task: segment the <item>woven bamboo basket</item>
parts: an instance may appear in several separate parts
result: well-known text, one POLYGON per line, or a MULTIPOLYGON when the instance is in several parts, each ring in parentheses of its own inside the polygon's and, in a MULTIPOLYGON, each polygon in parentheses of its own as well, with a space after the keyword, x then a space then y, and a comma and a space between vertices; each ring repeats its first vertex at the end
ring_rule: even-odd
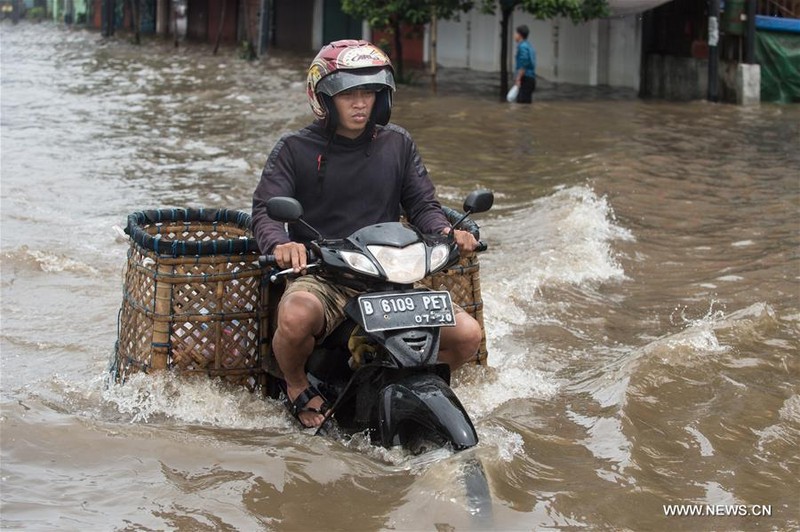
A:
POLYGON ((205 374, 254 389, 264 383, 265 373, 262 367, 268 348, 267 289, 267 270, 258 265, 258 247, 250 232, 250 215, 238 211, 197 209, 164 209, 138 212, 129 215, 126 231, 131 238, 125 274, 118 335, 112 369, 118 381, 135 372, 167 369, 184 374, 205 374))
POLYGON ((479 322, 482 332, 482 338, 476 363, 485 366, 488 356, 483 314, 483 304, 481 296, 480 279, 480 267, 477 254, 472 253, 467 255, 462 255, 459 264, 452 267, 445 271, 437 273, 422 280, 421 283, 434 290, 446 290, 450 292, 453 302, 461 307, 479 322))

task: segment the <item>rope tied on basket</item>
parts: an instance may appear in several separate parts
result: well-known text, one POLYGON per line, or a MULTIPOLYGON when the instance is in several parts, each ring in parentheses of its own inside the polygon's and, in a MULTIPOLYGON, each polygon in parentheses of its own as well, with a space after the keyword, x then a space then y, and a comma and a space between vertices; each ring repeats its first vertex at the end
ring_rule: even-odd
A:
POLYGON ((252 222, 251 216, 241 211, 225 209, 185 209, 171 208, 136 212, 128 216, 125 232, 138 244, 144 248, 160 254, 170 255, 174 257, 190 255, 219 255, 221 247, 218 240, 226 240, 227 252, 231 255, 246 254, 259 251, 257 243, 249 233, 252 222), (210 224, 211 233, 219 233, 219 223, 232 224, 241 229, 239 238, 222 238, 202 241, 198 240, 176 239, 167 242, 165 237, 175 230, 175 226, 168 226, 168 222, 181 223, 185 233, 191 233, 194 225, 203 223, 210 224))

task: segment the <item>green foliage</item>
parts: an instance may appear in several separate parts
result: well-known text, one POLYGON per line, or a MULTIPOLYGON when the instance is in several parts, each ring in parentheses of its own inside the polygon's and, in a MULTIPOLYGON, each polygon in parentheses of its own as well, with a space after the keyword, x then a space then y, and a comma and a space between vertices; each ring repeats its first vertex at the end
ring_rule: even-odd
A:
POLYGON ((36 21, 40 21, 44 19, 46 14, 45 12, 45 8, 40 6, 36 6, 31 8, 26 11, 25 16, 27 18, 36 21))
POLYGON ((417 25, 430 23, 433 14, 442 19, 451 19, 461 12, 469 11, 474 5, 474 0, 342 0, 342 10, 353 17, 365 19, 371 27, 382 30, 392 27, 395 23, 417 25))
POLYGON ((395 77, 395 81, 400 84, 407 85, 417 85, 420 78, 420 73, 413 71, 405 71, 403 74, 399 74, 395 77))
POLYGON ((381 30, 391 28, 394 23, 418 25, 430 23, 433 14, 440 19, 452 19, 460 13, 470 11, 478 2, 481 10, 488 13, 494 13, 497 7, 504 11, 509 11, 519 8, 539 19, 549 19, 557 17, 566 17, 577 23, 609 15, 607 0, 342 0, 342 10, 352 16, 366 20, 371 27, 381 30))
POLYGON ((253 43, 249 40, 246 39, 241 41, 239 46, 238 53, 239 58, 248 61, 256 60, 257 56, 253 43))
POLYGON ((417 26, 429 23, 435 15, 438 19, 449 19, 457 16, 459 12, 466 12, 474 6, 475 0, 342 0, 342 11, 354 17, 366 20, 372 28, 386 31, 394 35, 394 51, 395 76, 396 80, 401 83, 408 79, 404 73, 401 30, 405 26, 417 26))
POLYGON ((484 12, 493 13, 498 5, 502 11, 511 11, 517 8, 531 14, 536 18, 541 20, 562 17, 570 18, 574 23, 578 23, 610 15, 607 0, 481 0, 481 8, 484 12))
POLYGON ((397 78, 401 81, 405 79, 402 61, 402 41, 399 31, 405 25, 423 25, 431 22, 434 16, 444 20, 457 17, 460 12, 466 12, 475 7, 486 13, 495 13, 498 7, 502 14, 502 32, 503 44, 501 52, 501 99, 507 90, 507 70, 506 66, 508 27, 511 14, 516 8, 531 14, 538 19, 550 19, 560 17, 570 18, 575 24, 609 15, 607 0, 342 0, 342 10, 353 17, 366 20, 372 28, 387 31, 394 34, 394 54, 397 78))

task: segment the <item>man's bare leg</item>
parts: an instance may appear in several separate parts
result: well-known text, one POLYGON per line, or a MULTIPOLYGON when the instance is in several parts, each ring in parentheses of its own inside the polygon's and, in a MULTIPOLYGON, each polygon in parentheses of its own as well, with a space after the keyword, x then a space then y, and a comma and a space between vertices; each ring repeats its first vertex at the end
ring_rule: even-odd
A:
POLYGON ((463 309, 456 308, 456 327, 442 327, 439 356, 439 361, 446 363, 450 366, 451 371, 454 371, 466 363, 475 360, 482 338, 482 331, 479 323, 463 309))
MULTIPOLYGON (((278 326, 272 340, 274 354, 284 376, 290 401, 294 401, 309 385, 305 370, 305 364, 313 350, 316 336, 322 332, 325 320, 323 306, 316 296, 307 292, 293 292, 282 299, 278 309, 278 326)), ((323 415, 312 412, 300 412, 299 416, 300 422, 307 427, 318 427, 324 419, 323 415)), ((319 409, 323 403, 323 398, 318 396, 311 399, 306 406, 319 409)))

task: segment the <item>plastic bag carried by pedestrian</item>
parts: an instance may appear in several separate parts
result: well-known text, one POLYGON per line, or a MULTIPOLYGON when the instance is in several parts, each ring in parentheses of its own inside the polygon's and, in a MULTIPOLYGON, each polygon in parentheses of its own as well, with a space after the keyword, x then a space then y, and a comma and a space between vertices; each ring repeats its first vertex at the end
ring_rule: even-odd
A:
POLYGON ((519 86, 515 84, 511 88, 508 92, 506 96, 506 100, 510 103, 512 103, 516 102, 519 91, 519 86))

